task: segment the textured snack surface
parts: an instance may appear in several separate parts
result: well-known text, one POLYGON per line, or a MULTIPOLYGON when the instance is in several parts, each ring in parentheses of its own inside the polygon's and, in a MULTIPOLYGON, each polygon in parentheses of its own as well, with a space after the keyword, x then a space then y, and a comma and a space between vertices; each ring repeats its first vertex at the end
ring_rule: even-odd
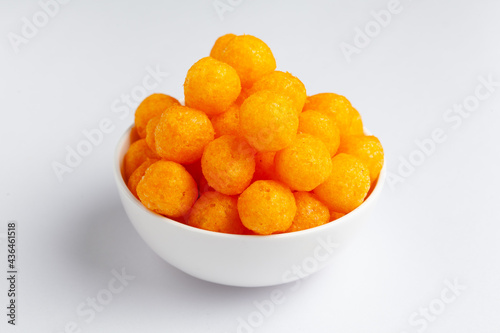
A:
POLYGON ((370 177, 368 169, 362 161, 355 157, 344 153, 341 153, 332 158, 332 172, 326 181, 313 190, 314 192, 322 202, 323 202, 333 211, 346 214, 358 207, 364 200, 370 188, 370 177))
POLYGON ((223 135, 239 135, 239 111, 240 107, 236 104, 232 104, 228 110, 221 114, 213 116, 211 119, 211 121, 215 131, 215 137, 217 138, 223 135))
POLYGON ((258 234, 267 235, 277 232, 285 232, 291 225, 296 212, 296 208, 295 199, 290 189, 286 186, 278 182, 270 180, 261 180, 253 183, 239 196, 238 203, 238 211, 244 226, 249 229, 258 234))
POLYGON ((271 50, 264 42, 256 37, 249 35, 242 35, 234 37, 228 41, 226 46, 222 52, 214 52, 213 57, 228 64, 236 70, 240 78, 242 87, 250 87, 259 79, 263 76, 275 70, 276 66, 276 62, 271 50))
POLYGON ((341 144, 339 148, 339 153, 344 153, 352 155, 360 159, 369 169, 371 182, 373 183, 377 180, 384 163, 384 155, 383 148, 378 138, 374 136, 354 135, 343 137, 341 144))
POLYGON ((237 35, 230 33, 229 33, 218 38, 214 44, 210 53, 210 56, 216 59, 220 59, 221 56, 228 43, 237 35))
POLYGON ((192 66, 187 73, 184 85, 185 102, 186 106, 194 108, 203 111, 209 115, 219 114, 225 112, 233 102, 237 99, 240 94, 241 88, 240 80, 237 73, 232 67, 225 63, 217 60, 211 57, 207 57, 201 59, 192 66))
POLYGON ((192 177, 181 164, 169 161, 158 161, 147 168, 147 170, 137 186, 137 193, 140 200, 147 208, 157 213, 174 218, 178 218, 186 215, 191 208, 198 197, 198 191, 196 183, 192 177))
POLYGON ((255 169, 255 151, 243 138, 229 135, 225 135, 218 138, 208 144, 205 149, 201 161, 202 171, 209 185, 219 192, 229 195, 234 195, 239 194, 245 190, 251 182, 255 169))
POLYGON ((155 132, 156 149, 158 154, 164 159, 183 164, 188 164, 200 159, 206 145, 214 139, 214 129, 208 117, 204 112, 184 106, 174 106, 163 112, 155 132))
POLYGON ((158 116, 151 118, 147 125, 146 130, 146 135, 145 139, 147 144, 150 149, 156 153, 156 149, 155 134, 156 128, 160 120, 161 116, 158 116))
POLYGON ((124 157, 124 178, 127 183, 129 178, 136 169, 149 158, 154 158, 158 159, 159 157, 156 153, 151 150, 147 144, 145 139, 140 139, 131 144, 127 152, 124 157))
MULTIPOLYGON (((350 102, 343 96, 332 93, 321 93, 308 97, 304 106, 304 111, 313 110, 327 114, 334 120, 339 129, 341 136, 348 135, 351 131, 352 123, 357 116, 350 102)), ((361 121, 360 117, 356 121, 361 121)))
POLYGON ((278 71, 274 71, 260 78, 250 89, 250 95, 258 91, 267 90, 271 90, 288 97, 292 102, 297 114, 301 113, 307 97, 306 89, 303 83, 298 78, 287 72, 278 71))
POLYGON ((303 111, 299 116, 299 122, 298 133, 305 133, 313 135, 322 140, 325 144, 332 158, 336 153, 340 144, 340 133, 334 121, 329 116, 314 110, 303 111))
POLYGON ((189 217, 188 224, 194 227, 207 230, 232 234, 243 234, 247 231, 240 219, 237 208, 237 198, 219 193, 214 191, 209 191, 202 194, 202 196, 197 200, 192 209, 189 217))
POLYGON ((274 160, 276 173, 281 181, 288 185, 291 189, 299 191, 310 191, 325 181, 332 171, 332 162, 329 151, 321 140, 309 134, 302 133, 297 135, 291 145, 284 149, 277 152, 274 160))
POLYGON ((297 209, 293 222, 287 232, 291 232, 303 230, 322 225, 330 221, 330 212, 326 205, 321 202, 315 195, 309 192, 295 192, 294 195, 296 203, 297 209))
POLYGON ((257 151, 277 151, 282 149, 291 144, 296 135, 298 127, 298 116, 289 99, 275 92, 266 90, 257 92, 246 99, 243 103, 240 110, 240 130, 250 145, 254 147, 257 151))
POLYGON ((127 186, 131 192, 135 197, 139 199, 137 194, 137 190, 136 189, 138 184, 144 175, 148 167, 154 163, 158 161, 158 159, 153 159, 147 158, 147 160, 140 165, 131 175, 128 180, 127 185, 127 186))
POLYGON ((151 119, 154 117, 159 116, 168 108, 173 105, 179 105, 179 101, 173 97, 160 93, 156 93, 149 96, 143 100, 136 110, 135 115, 135 125, 137 132, 141 138, 146 138, 146 128, 149 121, 151 119))

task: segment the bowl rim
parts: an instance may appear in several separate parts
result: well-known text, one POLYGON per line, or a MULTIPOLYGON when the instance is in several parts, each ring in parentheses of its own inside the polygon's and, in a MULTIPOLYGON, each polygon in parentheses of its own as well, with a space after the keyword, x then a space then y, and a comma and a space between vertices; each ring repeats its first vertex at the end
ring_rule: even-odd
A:
MULTIPOLYGON (((120 137, 116 146, 113 159, 113 170, 115 181, 118 187, 118 190, 124 192, 125 196, 140 210, 153 217, 162 219, 166 223, 172 224, 173 227, 182 229, 188 232, 193 232, 212 237, 216 237, 230 239, 240 239, 265 241, 283 239, 306 236, 312 233, 322 234, 325 229, 331 228, 335 228, 339 225, 349 223, 349 219, 353 219, 374 201, 381 191, 384 186, 386 175, 386 161, 384 158, 384 163, 376 183, 372 191, 368 193, 368 197, 364 200, 362 204, 355 209, 344 216, 319 226, 303 230, 292 232, 267 235, 249 235, 231 234, 206 230, 190 226, 184 223, 176 221, 165 216, 153 212, 148 209, 130 192, 122 174, 122 162, 120 158, 121 153, 126 141, 130 139, 130 133, 135 124, 131 124, 120 137)), ((364 129, 365 134, 371 135, 370 131, 364 129)))

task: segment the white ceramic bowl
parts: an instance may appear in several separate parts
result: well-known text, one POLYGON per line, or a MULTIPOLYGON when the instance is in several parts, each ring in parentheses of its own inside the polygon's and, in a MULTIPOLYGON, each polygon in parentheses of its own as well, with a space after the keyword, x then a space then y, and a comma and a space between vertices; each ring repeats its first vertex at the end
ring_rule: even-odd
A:
POLYGON ((130 193, 122 177, 123 167, 123 158, 130 144, 130 127, 119 140, 114 159, 114 175, 120 197, 126 212, 136 230, 153 251, 169 263, 188 274, 204 280, 226 285, 247 287, 270 286, 290 282, 309 275, 319 270, 334 259, 349 243, 356 231, 367 217, 381 192, 385 179, 385 164, 382 170, 377 184, 372 192, 362 205, 347 215, 333 222, 314 228, 297 232, 264 236, 223 234, 194 228, 149 211, 130 193))

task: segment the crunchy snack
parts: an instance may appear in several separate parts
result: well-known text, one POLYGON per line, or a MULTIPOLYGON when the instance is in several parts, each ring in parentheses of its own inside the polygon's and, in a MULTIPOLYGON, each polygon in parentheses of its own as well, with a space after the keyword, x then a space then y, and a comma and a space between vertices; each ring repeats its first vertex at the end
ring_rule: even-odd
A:
POLYGON ((201 161, 202 171, 209 185, 219 192, 229 195, 234 195, 239 194, 245 190, 251 182, 255 169, 255 160, 254 158, 255 152, 242 137, 226 135, 216 139, 207 145, 203 154, 201 161))
POLYGON ((274 160, 276 173, 281 181, 288 185, 291 189, 299 191, 311 191, 326 180, 332 171, 332 161, 329 153, 323 141, 309 134, 302 133, 297 136, 290 146, 277 152, 274 160))
POLYGON ((383 148, 378 138, 374 136, 354 135, 346 136, 342 139, 339 149, 339 153, 345 153, 359 158, 369 169, 371 182, 373 183, 377 180, 384 163, 384 155, 383 148))
POLYGON ((298 78, 287 72, 278 71, 274 71, 259 79, 249 90, 250 94, 252 94, 258 91, 267 90, 271 90, 280 94, 289 97, 298 115, 301 113, 307 97, 305 86, 298 78))
POLYGON ((282 149, 291 144, 296 135, 298 127, 298 116, 292 104, 289 99, 272 91, 265 90, 257 92, 246 99, 243 103, 240 110, 240 130, 250 145, 254 147, 257 151, 277 151, 282 149))
POLYGON ((146 128, 149 121, 151 119, 154 117, 159 116, 168 108, 173 105, 178 105, 180 104, 177 99, 167 95, 159 93, 156 93, 149 96, 143 100, 136 110, 135 115, 135 125, 138 133, 141 138, 146 138, 146 128))
POLYGON ((295 198, 297 209, 296 213, 291 226, 287 230, 286 232, 293 232, 307 229, 322 225, 330 221, 330 212, 326 205, 321 202, 315 195, 309 192, 295 192, 293 194, 295 198))
POLYGON ((148 146, 145 139, 141 139, 131 144, 127 152, 124 157, 124 177, 127 182, 133 172, 143 163, 149 158, 154 158, 158 159, 159 157, 156 153, 151 150, 148 146))
POLYGON ((326 181, 313 190, 314 192, 322 202, 323 202, 333 211, 346 214, 358 207, 364 200, 370 188, 370 177, 368 169, 362 161, 355 157, 347 154, 341 153, 332 158, 332 172, 326 181))
POLYGON ((187 73, 184 85, 184 93, 186 106, 203 111, 209 115, 215 115, 225 112, 240 94, 241 88, 240 80, 237 72, 232 67, 225 63, 217 60, 211 57, 207 57, 201 59, 192 66, 187 73))
POLYGON ((158 161, 149 166, 137 186, 137 193, 140 200, 147 208, 159 214, 174 218, 178 218, 184 216, 191 208, 198 197, 198 191, 196 183, 192 177, 181 164, 169 161, 158 161))
POLYGON ((195 203, 191 211, 188 221, 188 225, 198 228, 213 231, 232 234, 243 234, 247 231, 240 219, 237 208, 237 198, 214 191, 210 191, 204 193, 195 203))
POLYGON ((329 116, 314 110, 303 111, 299 116, 299 122, 298 133, 307 133, 315 136, 324 142, 332 158, 336 154, 340 143, 340 132, 334 121, 329 116))
POLYGON ((201 158, 201 156, 206 145, 214 139, 214 129, 208 117, 204 112, 184 106, 174 106, 163 112, 155 132, 156 149, 158 154, 164 159, 183 164, 187 164, 192 163, 201 158))
POLYGON ((240 35, 230 39, 225 47, 222 51, 217 50, 220 47, 225 43, 225 40, 220 41, 220 46, 218 45, 216 51, 211 55, 215 58, 228 64, 236 70, 240 78, 242 87, 250 87, 259 79, 263 76, 275 70, 276 66, 276 62, 271 50, 264 42, 256 37, 249 35, 240 35))
POLYGON ((278 232, 283 232, 290 228, 296 212, 296 206, 295 199, 290 189, 282 183, 270 180, 260 180, 253 183, 239 196, 238 203, 238 211, 243 224, 247 228, 258 234, 267 235, 278 232))

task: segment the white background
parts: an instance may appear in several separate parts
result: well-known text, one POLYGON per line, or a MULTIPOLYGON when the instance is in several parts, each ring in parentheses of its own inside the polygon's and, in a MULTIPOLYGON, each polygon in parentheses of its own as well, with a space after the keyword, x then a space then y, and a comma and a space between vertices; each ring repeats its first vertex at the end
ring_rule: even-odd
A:
MULTIPOLYGON (((357 27, 363 29, 374 20, 370 13, 387 8, 388 1, 306 1, 232 0, 231 10, 219 16, 212 1, 73 1, 60 7, 57 13, 15 52, 8 34, 22 35, 23 16, 30 20, 42 9, 37 1, 0 0, 0 153, 0 233, 5 233, 7 221, 16 220, 19 226, 18 325, 14 328, 6 324, 7 283, 3 277, 0 284, 0 332, 65 332, 106 332, 290 332, 490 332, 500 332, 500 216, 498 212, 500 176, 500 86, 496 86, 490 96, 461 121, 445 119, 453 105, 472 101, 480 76, 500 82, 500 1, 460 1, 400 0, 401 11, 348 62, 340 47, 343 42, 353 45, 357 27), (347 96, 361 113, 366 127, 380 138, 385 148, 388 172, 396 176, 403 159, 421 162, 414 170, 386 186, 375 211, 350 248, 333 265, 302 282, 296 289, 293 285, 250 289, 221 286, 194 279, 164 262, 147 247, 130 224, 119 201, 112 175, 112 157, 117 140, 134 119, 132 113, 122 120, 112 109, 112 104, 141 85, 148 67, 170 73, 155 90, 183 99, 183 78, 193 62, 207 55, 217 36, 229 33, 257 35, 273 49, 279 69, 289 71, 303 80, 309 93, 334 92, 347 96), (72 172, 64 174, 61 183, 52 169, 53 162, 65 163, 66 145, 74 149, 85 138, 81 131, 95 129, 103 118, 109 118, 115 127, 72 172), (115 268, 136 277, 93 318, 77 314, 77 307, 106 288, 115 268), (254 302, 267 301, 275 288, 284 293, 284 300, 252 330, 238 328, 240 317, 247 321, 257 309, 254 302), (423 159, 415 140, 426 140, 440 127, 447 138, 423 159), (441 294, 449 295, 445 280, 467 287, 443 309, 439 308, 441 294), (408 320, 432 304, 440 314, 412 325, 408 320)), ((1 238, 0 265, 6 272, 6 240, 1 238)))

